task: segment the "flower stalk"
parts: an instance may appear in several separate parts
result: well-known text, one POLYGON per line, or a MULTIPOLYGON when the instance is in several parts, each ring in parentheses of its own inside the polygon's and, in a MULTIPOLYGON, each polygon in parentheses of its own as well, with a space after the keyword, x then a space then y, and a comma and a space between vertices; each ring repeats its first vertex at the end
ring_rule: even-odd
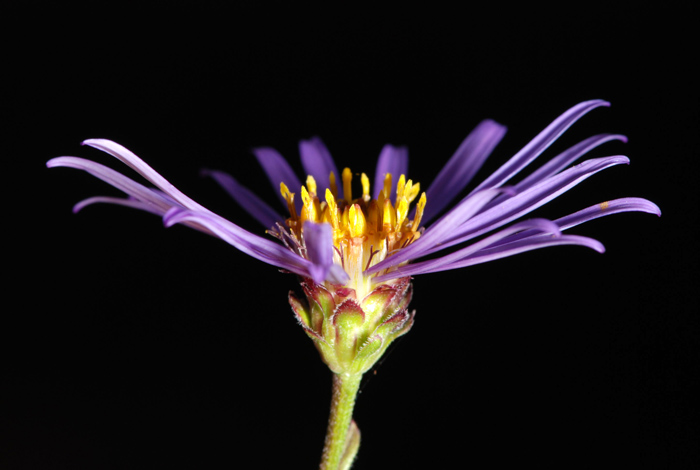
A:
POLYGON ((333 387, 330 414, 320 468, 322 470, 349 470, 359 449, 360 437, 359 429, 352 419, 352 415, 357 394, 362 376, 361 372, 353 374, 333 374, 333 387))

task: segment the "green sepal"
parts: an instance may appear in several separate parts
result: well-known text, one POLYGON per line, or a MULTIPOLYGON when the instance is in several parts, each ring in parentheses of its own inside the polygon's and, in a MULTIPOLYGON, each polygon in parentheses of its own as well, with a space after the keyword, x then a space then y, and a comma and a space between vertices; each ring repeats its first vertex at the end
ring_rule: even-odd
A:
POLYGON ((289 292, 289 302, 300 324, 308 336, 312 340, 322 356, 325 357, 333 354, 333 349, 324 339, 321 335, 309 327, 307 322, 309 322, 308 307, 304 301, 297 298, 293 292, 289 292))
POLYGON ((304 300, 299 299, 293 291, 290 291, 288 297, 289 302, 296 317, 301 326, 306 330, 310 330, 313 332, 310 327, 311 321, 309 312, 308 305, 304 300))
POLYGON ((404 309, 394 314, 377 327, 374 333, 387 337, 395 337, 397 332, 401 330, 407 322, 411 319, 412 315, 404 309))
POLYGON ((343 303, 338 306, 333 315, 332 322, 335 329, 335 347, 337 360, 342 363, 349 364, 354 360, 357 349, 362 340, 363 332, 363 325, 365 321, 365 314, 361 307, 352 299, 346 299, 343 303))
POLYGON ((324 286, 316 284, 312 282, 302 282, 302 287, 309 302, 310 308, 310 319, 312 328, 321 334, 323 322, 329 320, 335 308, 335 303, 332 295, 324 286))
POLYGON ((384 338, 380 335, 373 335, 365 341, 359 349, 356 355, 352 372, 357 373, 363 373, 370 369, 382 355, 387 345, 384 338))

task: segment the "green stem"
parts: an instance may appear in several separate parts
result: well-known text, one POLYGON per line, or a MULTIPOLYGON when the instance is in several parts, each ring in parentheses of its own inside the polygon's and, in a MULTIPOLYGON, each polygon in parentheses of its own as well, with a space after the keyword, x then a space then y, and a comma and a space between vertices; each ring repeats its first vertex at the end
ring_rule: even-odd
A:
POLYGON ((359 432, 356 425, 351 426, 353 409, 362 374, 333 374, 333 389, 330 414, 326 437, 320 468, 322 470, 330 470, 349 469, 359 446, 359 432))

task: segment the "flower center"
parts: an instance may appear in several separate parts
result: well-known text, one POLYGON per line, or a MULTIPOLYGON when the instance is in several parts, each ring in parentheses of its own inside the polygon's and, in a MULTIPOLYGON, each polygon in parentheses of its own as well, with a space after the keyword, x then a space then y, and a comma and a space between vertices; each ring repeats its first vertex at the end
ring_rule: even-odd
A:
POLYGON ((425 192, 422 193, 416 205, 416 211, 413 219, 408 218, 409 206, 417 197, 420 191, 420 185, 402 175, 398 178, 395 202, 391 201, 392 174, 386 173, 383 188, 377 199, 371 199, 369 179, 365 173, 361 173, 362 195, 354 200, 352 193, 352 183, 353 175, 349 167, 342 171, 343 196, 339 196, 334 173, 330 173, 330 188, 326 189, 324 200, 318 199, 316 182, 312 176, 307 176, 306 184, 301 187, 301 196, 303 204, 301 214, 297 214, 294 204, 294 196, 284 183, 280 184, 281 193, 287 202, 290 214, 286 222, 289 229, 299 240, 303 239, 302 227, 304 222, 327 223, 332 226, 335 250, 335 262, 343 267, 350 277, 359 297, 371 287, 371 279, 363 275, 363 271, 420 237, 419 227, 426 202, 425 192))

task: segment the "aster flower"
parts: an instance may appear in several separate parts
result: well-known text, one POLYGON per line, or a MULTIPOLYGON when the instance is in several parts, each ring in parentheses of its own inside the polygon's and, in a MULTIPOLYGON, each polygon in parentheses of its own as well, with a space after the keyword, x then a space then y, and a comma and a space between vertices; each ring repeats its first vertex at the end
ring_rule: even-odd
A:
POLYGON ((361 194, 353 194, 353 172, 347 167, 341 173, 320 138, 301 141, 299 147, 302 164, 307 175, 303 184, 283 157, 272 148, 255 148, 254 153, 278 195, 286 216, 276 210, 224 171, 205 171, 266 229, 267 235, 252 233, 217 215, 188 198, 132 152, 109 140, 91 138, 83 143, 120 159, 156 187, 147 187, 103 165, 77 157, 58 157, 47 162, 48 167, 70 167, 84 170, 126 193, 129 198, 93 197, 76 204, 74 212, 94 203, 115 203, 161 215, 167 227, 179 223, 218 237, 250 256, 299 276, 304 295, 303 299, 290 292, 289 300, 298 320, 334 374, 334 398, 322 469, 349 468, 359 443, 359 432, 351 421, 352 407, 361 375, 371 367, 395 338, 409 330, 415 313, 407 310, 412 295, 411 276, 461 268, 545 247, 575 244, 603 252, 605 247, 595 239, 562 233, 577 225, 610 214, 633 211, 661 214, 655 203, 639 198, 624 198, 597 204, 553 221, 540 218, 521 220, 525 216, 601 170, 630 161, 619 155, 591 159, 574 164, 593 148, 613 140, 626 141, 624 136, 613 134, 594 135, 563 151, 514 184, 510 182, 570 126, 593 108, 609 105, 602 100, 579 103, 557 118, 516 154, 452 206, 505 134, 505 127, 491 120, 482 121, 465 139, 424 193, 419 183, 407 178, 408 158, 407 149, 386 144, 379 156, 372 186, 366 173, 360 173, 361 194))

